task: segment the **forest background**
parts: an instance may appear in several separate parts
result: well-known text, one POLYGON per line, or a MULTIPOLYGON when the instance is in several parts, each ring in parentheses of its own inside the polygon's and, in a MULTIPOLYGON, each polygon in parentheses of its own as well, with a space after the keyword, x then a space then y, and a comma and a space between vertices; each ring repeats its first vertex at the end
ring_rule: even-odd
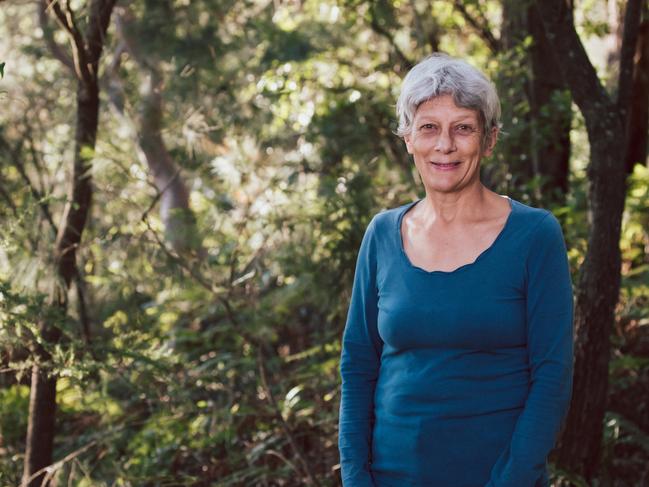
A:
POLYGON ((590 0, 345 1, 275 0, 0 0, 0 485, 151 486, 340 486, 337 446, 340 338, 345 322, 358 246, 371 215, 423 196, 423 189, 402 142, 395 135, 394 105, 402 78, 414 62, 437 50, 466 59, 495 80, 503 103, 503 132, 495 155, 483 163, 482 178, 490 188, 531 205, 551 209, 561 222, 567 242, 576 295, 575 389, 570 416, 550 466, 554 485, 631 486, 649 485, 649 170, 647 166, 647 119, 649 83, 649 15, 646 1, 590 0))

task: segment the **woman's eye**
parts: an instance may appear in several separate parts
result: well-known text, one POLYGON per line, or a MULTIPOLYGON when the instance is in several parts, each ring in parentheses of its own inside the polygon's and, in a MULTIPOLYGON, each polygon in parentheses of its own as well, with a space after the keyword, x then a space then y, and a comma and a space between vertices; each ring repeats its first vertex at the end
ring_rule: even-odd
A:
POLYGON ((456 132, 461 135, 467 135, 473 133, 474 131, 473 127, 470 125, 463 124, 456 127, 456 132))
POLYGON ((422 130, 428 131, 432 131, 436 130, 437 127, 433 124, 427 123, 429 124, 424 124, 419 128, 422 130))

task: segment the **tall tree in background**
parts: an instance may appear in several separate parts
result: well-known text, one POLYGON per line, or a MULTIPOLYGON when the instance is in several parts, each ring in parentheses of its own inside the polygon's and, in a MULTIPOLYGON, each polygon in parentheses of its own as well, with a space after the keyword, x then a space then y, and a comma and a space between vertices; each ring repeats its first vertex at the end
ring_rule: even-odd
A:
POLYGON ((569 86, 574 100, 584 116, 590 145, 590 162, 587 173, 589 181, 589 200, 591 216, 588 248, 577 285, 575 318, 576 330, 575 371, 572 403, 564 433, 560 443, 557 460, 560 466, 590 479, 597 473, 601 449, 603 421, 606 406, 610 349, 610 335, 613 327, 615 306, 619 297, 621 256, 619 247, 622 213, 624 209, 626 191, 625 148, 627 119, 631 100, 633 57, 641 14, 643 0, 629 0, 626 8, 617 97, 616 101, 605 91, 587 55, 575 29, 571 6, 564 0, 545 0, 535 2, 548 38, 554 47, 564 78, 569 86))
POLYGON ((560 75, 559 62, 554 49, 547 39, 537 12, 527 1, 526 17, 529 34, 533 40, 530 50, 531 78, 528 83, 528 94, 530 103, 531 125, 532 164, 543 180, 540 191, 552 201, 564 202, 569 188, 568 176, 571 147, 570 142, 570 134, 572 118, 571 101, 567 93, 568 87, 565 81, 560 75))
POLYGON ((639 29, 634 60, 634 69, 632 91, 632 97, 633 101, 628 118, 626 164, 627 172, 632 174, 634 165, 638 163, 643 164, 647 159, 649 131, 649 3, 645 2, 641 25, 639 29))
MULTIPOLYGON (((65 315, 68 303, 68 292, 73 281, 79 273, 76 260, 76 255, 88 217, 92 196, 91 166, 96 141, 99 113, 99 92, 98 75, 99 63, 111 14, 117 0, 91 0, 86 7, 84 28, 80 27, 78 12, 73 11, 69 1, 43 0, 43 7, 54 14, 58 22, 69 35, 72 55, 70 64, 66 59, 67 55, 62 50, 60 59, 71 69, 77 83, 77 103, 73 166, 67 199, 53 250, 55 273, 58 278, 50 297, 50 305, 59 310, 61 315, 65 315)), ((23 478, 23 484, 33 487, 41 486, 46 473, 37 473, 52 462, 56 409, 56 377, 42 365, 51 357, 46 347, 39 344, 34 348, 38 359, 32 370, 28 428, 23 478)), ((56 344, 61 338, 61 330, 55 322, 45 316, 39 325, 42 340, 48 345, 56 344)))
MULTIPOLYGON (((159 37, 173 17, 173 9, 170 2, 157 1, 146 5, 147 10, 146 19, 137 19, 132 9, 126 6, 117 7, 115 22, 119 39, 119 47, 110 71, 109 93, 112 104, 127 123, 134 125, 135 139, 158 192, 161 219, 165 227, 165 237, 177 252, 200 250, 200 244, 194 216, 189 204, 189 192, 179 167, 168 150, 162 136, 163 122, 163 103, 164 77, 160 68, 157 53, 150 50, 150 44, 142 45, 142 39, 148 39, 153 30, 159 37), (134 113, 128 114, 126 97, 118 71, 122 56, 129 56, 135 63, 140 78, 139 103, 134 113), (149 24, 143 26, 145 20, 149 24)), ((162 42, 172 42, 163 38, 162 42)))
POLYGON ((557 58, 543 31, 538 14, 529 0, 501 0, 502 12, 501 36, 495 35, 484 12, 482 2, 466 2, 455 0, 452 5, 461 14, 465 21, 482 39, 493 54, 501 58, 501 67, 497 81, 503 102, 503 115, 507 136, 503 138, 502 145, 510 172, 516 175, 522 184, 538 177, 542 182, 536 191, 537 198, 562 204, 568 191, 568 183, 570 152, 570 133, 572 116, 570 100, 566 97, 567 85, 560 75, 557 58))

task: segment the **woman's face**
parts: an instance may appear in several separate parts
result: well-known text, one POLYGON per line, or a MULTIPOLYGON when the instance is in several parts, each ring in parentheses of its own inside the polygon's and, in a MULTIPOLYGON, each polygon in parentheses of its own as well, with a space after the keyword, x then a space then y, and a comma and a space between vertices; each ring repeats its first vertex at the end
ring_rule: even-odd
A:
POLYGON ((481 157, 490 155, 495 144, 497 128, 493 132, 487 148, 481 148, 482 129, 480 125, 477 111, 457 106, 451 95, 441 95, 422 103, 415 112, 412 132, 404 137, 409 153, 413 155, 414 161, 427 191, 446 193, 457 191, 479 180, 479 165, 481 157))

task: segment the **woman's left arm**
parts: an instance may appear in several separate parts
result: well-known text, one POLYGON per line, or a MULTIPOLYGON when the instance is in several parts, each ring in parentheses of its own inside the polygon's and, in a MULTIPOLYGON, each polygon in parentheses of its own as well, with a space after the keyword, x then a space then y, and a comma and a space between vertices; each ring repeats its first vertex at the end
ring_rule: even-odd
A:
POLYGON ((493 467, 490 480, 485 487, 534 487, 544 473, 547 457, 554 445, 570 404, 573 368, 573 303, 572 288, 565 244, 559 222, 549 211, 536 227, 526 264, 527 280, 526 308, 527 318, 527 343, 531 383, 525 406, 518 419, 510 443, 493 467))

